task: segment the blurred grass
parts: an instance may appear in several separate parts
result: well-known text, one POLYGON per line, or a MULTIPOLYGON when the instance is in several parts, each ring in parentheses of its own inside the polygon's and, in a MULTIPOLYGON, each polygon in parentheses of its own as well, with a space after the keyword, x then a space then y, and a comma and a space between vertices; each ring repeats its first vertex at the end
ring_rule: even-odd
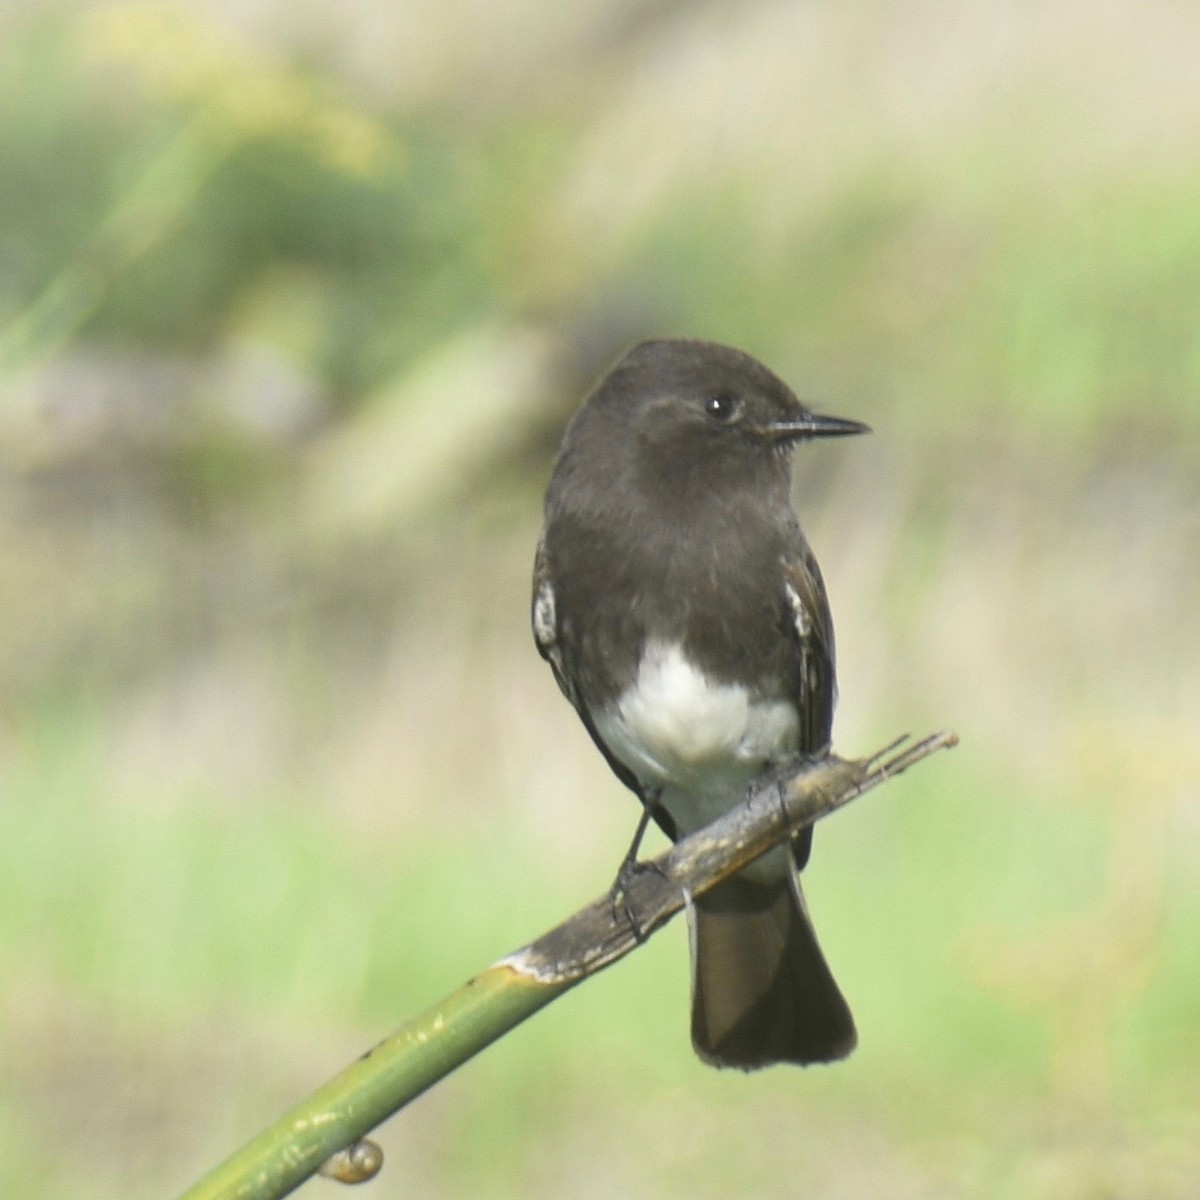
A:
POLYGON ((605 887, 634 815, 527 644, 527 584, 541 488, 565 418, 597 373, 635 337, 674 332, 711 336, 760 354, 822 408, 871 421, 875 439, 800 459, 797 500, 831 586, 841 657, 840 748, 863 752, 905 728, 957 727, 961 749, 825 824, 805 888, 862 1030, 861 1050, 837 1069, 733 1077, 701 1068, 687 1046, 687 948, 676 930, 552 1007, 382 1131, 390 1163, 370 1195, 458 1195, 773 1195, 1190 1200, 1200 1189, 1200 1020, 1196 606, 1200 591, 1199 87, 1175 59, 1197 34, 1194 18, 1167 4, 994 8, 967 25, 928 10, 883 15, 876 7, 544 5, 357 6, 342 13, 267 4, 239 16, 199 2, 185 6, 18 7, 0 20, 0 796, 0 1195, 157 1197, 180 1187, 391 1026, 605 887))
MULTIPOLYGON (((1137 1142, 1139 1162, 1195 1171, 1199 969, 1190 941, 1200 915, 1200 875, 1185 849, 1169 855, 1165 901, 1150 942, 1128 965, 1138 976, 1129 987, 1100 977, 1086 1003, 1100 1009, 1086 1095, 1056 1069, 1062 1008, 1054 984, 1122 930, 1102 925, 1115 845, 1100 813, 1060 794, 1012 793, 1003 766, 972 755, 915 776, 823 827, 808 886, 827 946, 860 1019, 863 1048, 837 1070, 753 1078, 711 1076, 692 1061, 686 1042, 686 955, 678 931, 564 1001, 465 1072, 454 1097, 407 1113, 394 1175, 412 1187, 407 1146, 431 1137, 442 1149, 422 1186, 500 1196, 545 1171, 544 1155, 578 1171, 573 1143, 593 1144, 618 1110, 638 1172, 655 1171, 655 1194, 720 1194, 729 1186, 783 1187, 780 1162, 764 1168, 758 1123, 769 1100, 775 1122, 857 1131, 917 1175, 976 1171, 981 1146, 1011 1141, 1009 1162, 975 1181, 978 1196, 1014 1195, 1043 1169, 1056 1123, 1082 1107, 1091 1125, 1081 1145, 1108 1187, 1106 1128, 1137 1142), (655 1110, 682 1088, 707 1123, 722 1113, 722 1167, 677 1173, 680 1128, 655 1110), (1064 919, 1096 933, 1027 968, 1028 947, 1064 919)), ((8 778, 5 837, 0 847, 0 931, 11 1027, 30 1022, 29 1003, 72 1012, 70 1024, 104 1026, 113 1065, 152 1053, 156 1031, 200 1024, 240 1042, 242 1026, 350 1029, 358 1047, 602 888, 616 845, 596 847, 585 879, 549 876, 504 812, 356 836, 336 814, 281 795, 244 803, 200 795, 157 803, 96 794, 102 764, 86 721, 56 713, 8 778)), ((52 1158, 68 1180, 86 1177, 87 1160, 52 1152, 75 1118, 67 1095, 23 1113, 23 1157, 52 1158)), ((304 1053, 296 1071, 283 1037, 261 1069, 297 1088, 313 1085, 341 1060, 304 1053)), ((184 1059, 172 1084, 201 1110, 230 1086, 227 1077, 195 1080, 184 1059)), ((17 1108, 37 1073, 38 1051, 27 1045, 6 1052, 17 1108)), ((100 1120, 118 1161, 128 1134, 116 1113, 100 1120)), ((810 1147, 791 1162, 802 1178, 825 1170, 810 1147)), ((123 1195, 157 1194, 163 1184, 125 1180, 123 1195)), ((684 1154, 699 1163, 703 1140, 684 1154)))

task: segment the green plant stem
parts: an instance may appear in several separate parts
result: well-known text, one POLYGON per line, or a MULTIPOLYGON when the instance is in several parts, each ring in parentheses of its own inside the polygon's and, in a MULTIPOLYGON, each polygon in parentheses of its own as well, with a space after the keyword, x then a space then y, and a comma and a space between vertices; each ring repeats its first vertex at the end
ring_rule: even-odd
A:
POLYGON ((351 1145, 438 1080, 559 995, 635 948, 690 902, 796 832, 938 750, 956 745, 955 735, 943 732, 911 745, 903 738, 867 760, 842 760, 831 755, 802 765, 785 780, 766 780, 754 788, 744 803, 678 844, 633 875, 618 902, 607 893, 535 941, 492 966, 406 1024, 267 1129, 183 1195, 182 1200, 279 1200, 320 1168, 332 1155, 351 1145))
POLYGON ((326 1159, 375 1126, 479 1051, 572 986, 578 979, 549 985, 523 976, 508 965, 496 964, 414 1018, 311 1095, 278 1122, 260 1134, 184 1195, 184 1200, 258 1200, 285 1195, 316 1172, 326 1159))

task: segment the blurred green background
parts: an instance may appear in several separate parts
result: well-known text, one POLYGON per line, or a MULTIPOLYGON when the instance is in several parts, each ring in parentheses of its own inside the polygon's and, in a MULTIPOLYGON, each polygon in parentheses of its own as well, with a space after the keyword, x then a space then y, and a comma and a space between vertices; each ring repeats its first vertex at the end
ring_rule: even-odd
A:
POLYGON ((388 1166, 362 1196, 1162 1199, 1200 1196, 1200 71, 1200 11, 1168 0, 1022 3, 656 3, 586 0, 117 5, 19 1, 0 12, 0 1196, 136 1200, 173 1194, 400 1021, 606 887, 636 816, 533 651, 527 627, 528 578, 543 488, 561 428, 590 381, 634 339, 667 333, 714 337, 758 354, 822 410, 870 421, 875 437, 799 455, 796 500, 828 578, 840 640, 839 749, 863 754, 905 729, 956 728, 963 745, 823 824, 805 884, 828 954, 857 1013, 862 1044, 843 1066, 740 1077, 704 1069, 689 1049, 683 925, 540 1015, 381 1130, 388 1166))

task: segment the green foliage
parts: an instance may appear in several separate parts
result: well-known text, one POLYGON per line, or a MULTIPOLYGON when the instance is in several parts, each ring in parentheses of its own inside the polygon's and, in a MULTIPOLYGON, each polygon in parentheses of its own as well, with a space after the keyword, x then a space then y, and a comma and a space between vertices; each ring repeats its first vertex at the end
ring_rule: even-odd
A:
POLYGON ((949 44, 905 10, 860 5, 634 14, 599 1, 550 20, 517 5, 512 37, 462 6, 354 6, 390 65, 382 82, 331 32, 304 25, 309 9, 264 9, 252 35, 191 7, 103 4, 6 15, 0 54, 0 884, 0 1195, 158 1197, 184 1185, 384 1031, 605 886, 633 815, 526 645, 527 574, 549 454, 570 409, 604 364, 635 337, 684 332, 736 343, 765 358, 820 407, 873 422, 878 437, 802 461, 801 510, 832 586, 843 668, 839 743, 849 754, 905 727, 952 725, 964 736, 956 755, 822 827, 806 890, 863 1032, 860 1052, 837 1070, 730 1078, 699 1067, 686 1044, 686 947, 669 935, 553 1007, 392 1124, 381 1194, 560 1195, 757 1195, 1184 1198, 1200 1190, 1196 796, 1200 248, 1190 75, 1149 68, 1196 38, 1150 4, 1122 42, 1119 6, 1101 5, 1087 30, 1060 5, 949 44), (390 69, 415 44, 427 77, 390 69))
MULTIPOLYGON (((142 1041, 136 1032, 221 1013, 221 1021, 346 1026, 364 1047, 377 1032, 418 1009, 603 885, 609 855, 597 847, 590 883, 545 885, 542 864, 499 820, 365 837, 344 821, 286 797, 148 797, 115 804, 92 789, 99 748, 74 716, 41 734, 39 750, 9 773, 11 815, 0 850, 0 940, 12 993, 75 996, 80 1020, 117 1019, 131 1050, 142 1041)), ((1057 921, 1099 914, 1114 844, 1098 813, 1054 796, 1014 796, 999 771, 966 756, 940 771, 928 770, 823 826, 809 882, 825 941, 856 1008, 865 1043, 858 1056, 836 1071, 755 1076, 764 1096, 793 1112, 796 1123, 875 1123, 917 1158, 972 1136, 985 1109, 996 1136, 1016 1136, 1021 1123, 1062 1105, 1050 1032, 1072 1014, 1070 995, 1021 999, 1021 947, 1057 921)), ((537 1146, 585 1137, 598 1109, 651 1113, 638 1092, 687 1087, 705 1120, 724 1112, 739 1128, 755 1109, 747 1080, 706 1074, 688 1054, 683 948, 666 939, 547 1012, 469 1068, 448 1111, 435 1101, 403 1116, 414 1136, 449 1140, 433 1169, 451 1186, 499 1195, 497 1177, 536 1174, 537 1146)), ((1122 1119, 1168 1127, 1200 1064, 1192 955, 1167 953, 1145 997, 1127 1005, 1114 992, 1103 1041, 1122 1119)), ((1200 893, 1192 864, 1183 868, 1164 931, 1168 945, 1185 942, 1200 916, 1200 893)), ((732 1178, 753 1169, 753 1141, 729 1147, 732 1178)), ((313 1083, 340 1063, 313 1064, 313 1083)), ((20 1077, 5 1102, 19 1106, 20 1077)), ((664 1164, 670 1149, 643 1149, 664 1164)), ((1147 1154, 1163 1152, 1148 1133, 1147 1154)))

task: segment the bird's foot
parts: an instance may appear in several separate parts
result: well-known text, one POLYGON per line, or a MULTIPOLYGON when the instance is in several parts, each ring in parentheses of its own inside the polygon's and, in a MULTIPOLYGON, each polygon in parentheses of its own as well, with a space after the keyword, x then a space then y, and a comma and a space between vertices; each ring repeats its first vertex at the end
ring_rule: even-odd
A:
POLYGON ((645 872, 650 871, 665 877, 663 870, 656 861, 643 862, 628 854, 623 860, 609 890, 609 900, 614 919, 624 919, 637 943, 640 944, 648 938, 648 930, 630 901, 630 890, 636 878, 645 872))

